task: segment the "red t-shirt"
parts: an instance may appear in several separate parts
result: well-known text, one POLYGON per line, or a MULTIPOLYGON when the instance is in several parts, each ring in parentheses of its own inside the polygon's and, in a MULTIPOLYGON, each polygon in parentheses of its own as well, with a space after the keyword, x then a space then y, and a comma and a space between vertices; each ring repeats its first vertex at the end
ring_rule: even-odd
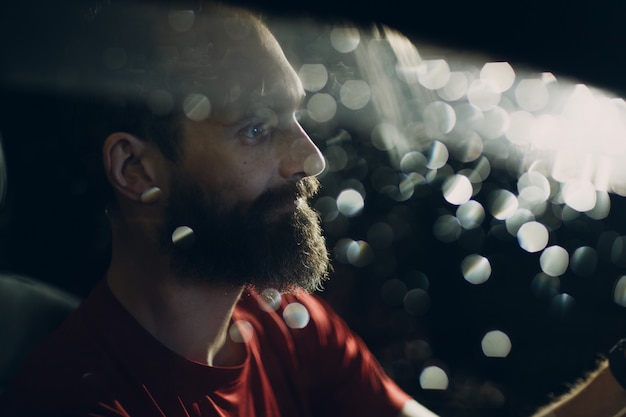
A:
POLYGON ((343 321, 319 298, 306 294, 284 296, 277 311, 261 307, 258 296, 252 293, 244 293, 235 310, 233 320, 246 322, 243 333, 246 338, 246 359, 241 365, 232 367, 211 367, 187 360, 166 348, 142 327, 113 296, 106 282, 102 281, 85 301, 52 336, 29 357, 13 384, 5 392, 3 398, 6 416, 60 416, 200 417, 343 416, 397 416, 409 397, 387 376, 361 339, 351 332, 343 321), (290 328, 284 316, 284 308, 293 303, 289 310, 308 312, 310 319, 304 328, 290 328))

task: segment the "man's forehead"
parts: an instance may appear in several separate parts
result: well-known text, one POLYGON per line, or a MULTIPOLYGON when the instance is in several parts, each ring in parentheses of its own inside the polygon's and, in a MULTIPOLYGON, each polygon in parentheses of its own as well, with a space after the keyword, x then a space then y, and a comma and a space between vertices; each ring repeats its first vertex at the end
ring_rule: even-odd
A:
MULTIPOLYGON (((212 96, 217 100, 214 104, 212 115, 220 118, 227 122, 234 122, 240 119, 264 114, 268 109, 277 114, 290 114, 299 109, 306 93, 294 72, 289 78, 277 77, 270 79, 260 79, 257 85, 252 88, 252 86, 238 83, 234 80, 228 96, 223 98, 212 96)), ((209 92, 208 100, 212 100, 209 92)))

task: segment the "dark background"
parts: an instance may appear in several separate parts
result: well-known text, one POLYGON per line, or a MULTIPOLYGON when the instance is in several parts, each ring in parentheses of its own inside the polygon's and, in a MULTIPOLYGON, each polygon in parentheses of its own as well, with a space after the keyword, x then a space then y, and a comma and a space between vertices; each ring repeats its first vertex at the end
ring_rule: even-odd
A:
MULTIPOLYGON (((441 243, 432 236, 432 223, 442 212, 453 210, 432 187, 422 187, 410 201, 399 204, 380 197, 359 218, 350 222, 349 234, 354 238, 364 238, 366 226, 384 218, 406 232, 394 242, 389 259, 382 255, 366 267, 357 268, 337 262, 335 275, 323 294, 368 343, 389 372, 408 392, 443 416, 525 416, 594 365, 599 352, 605 352, 624 332, 624 310, 612 302, 613 281, 625 271, 602 258, 593 276, 582 278, 568 271, 561 281, 561 290, 577 298, 574 309, 556 310, 549 296, 533 289, 531 281, 538 271, 538 255, 520 252, 515 240, 484 227, 486 233, 467 237, 468 241, 441 243), (417 316, 407 313, 401 304, 384 301, 380 290, 389 279, 400 279, 409 288, 424 288, 416 272, 428 277, 429 310, 417 316), (490 258, 495 272, 487 283, 477 287, 464 281, 458 268, 463 257, 473 251, 471 242, 476 239, 482 243, 482 253, 490 258), (480 349, 480 341, 486 330, 505 329, 514 347, 505 359, 485 358, 480 349), (420 370, 431 363, 443 367, 450 377, 449 389, 441 392, 421 390, 418 380, 420 370), (429 349, 423 351, 416 341, 427 341, 429 349), (391 258, 394 267, 384 268, 391 258)), ((374 3, 323 0, 309 3, 265 0, 238 4, 251 5, 275 16, 308 16, 325 23, 348 20, 368 27, 373 23, 390 25, 417 42, 438 45, 463 53, 478 52, 500 60, 562 75, 613 91, 620 97, 626 90, 626 61, 624 23, 625 5, 618 1, 574 2, 558 1, 484 2, 403 2, 396 0, 374 3)), ((106 262, 108 240, 103 208, 91 205, 90 187, 71 151, 58 147, 55 112, 47 111, 50 102, 37 91, 15 91, 9 86, 2 86, 0 126, 7 157, 9 192, 0 216, 0 268, 24 273, 84 295, 98 278, 106 262)), ((48 11, 65 7, 32 3, 3 13, 1 65, 14 65, 11 52, 36 40, 40 22, 50 22, 48 11), (29 17, 16 22, 15 16, 29 17)), ((569 250, 584 244, 596 247, 600 233, 611 230, 624 235, 623 198, 612 196, 611 218, 597 221, 582 217, 563 225, 551 239, 569 250)), ((370 148, 357 149, 373 165, 385 163, 387 156, 370 148)), ((514 189, 514 178, 500 172, 492 175, 492 185, 514 189)), ((330 194, 343 173, 322 179, 330 194)), ((31 58, 30 66, 54 58, 44 55, 31 58)), ((54 27, 56 34, 65 30, 61 15, 54 27)), ((332 249, 340 236, 330 235, 329 245, 332 249)))

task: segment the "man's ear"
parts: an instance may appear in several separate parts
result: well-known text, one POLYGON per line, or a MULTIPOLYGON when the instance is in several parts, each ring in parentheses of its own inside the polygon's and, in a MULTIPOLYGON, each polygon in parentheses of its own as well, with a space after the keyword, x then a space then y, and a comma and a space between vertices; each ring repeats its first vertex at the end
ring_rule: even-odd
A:
POLYGON ((147 190, 158 185, 156 181, 157 162, 154 147, 151 143, 141 140, 131 134, 123 132, 116 132, 107 137, 103 145, 103 158, 105 173, 111 185, 118 193, 133 201, 141 201, 141 195, 147 190))

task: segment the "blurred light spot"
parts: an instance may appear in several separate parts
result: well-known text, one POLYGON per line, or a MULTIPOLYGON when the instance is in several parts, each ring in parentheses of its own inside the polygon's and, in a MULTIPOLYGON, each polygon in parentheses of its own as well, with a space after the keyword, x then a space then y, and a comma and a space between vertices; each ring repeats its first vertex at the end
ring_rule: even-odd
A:
POLYGON ((549 98, 549 94, 545 83, 539 79, 526 79, 520 81, 515 90, 515 97, 518 104, 523 110, 531 111, 537 111, 542 109, 547 105, 549 98))
POLYGON ((612 254, 613 246, 616 240, 620 235, 616 231, 611 230, 600 233, 598 238, 596 247, 600 256, 601 257, 606 260, 611 260, 612 254))
POLYGON ((436 366, 430 366, 425 368, 424 368, 420 375, 419 381, 422 389, 429 390, 446 390, 449 382, 448 377, 444 370, 436 366))
POLYGON ((509 63, 505 62, 494 62, 490 63, 486 63, 482 68, 480 72, 480 79, 484 82, 491 84, 494 87, 495 91, 502 93, 509 89, 513 84, 515 80, 515 72, 509 63))
POLYGON ((303 64, 298 72, 298 75, 301 81, 304 88, 308 91, 312 92, 316 92, 322 89, 327 84, 328 78, 328 72, 324 64, 303 64))
POLYGON ((469 82, 465 73, 461 72, 451 72, 448 82, 441 88, 437 92, 440 98, 447 101, 455 101, 461 99, 467 92, 469 82))
POLYGON ((583 246, 576 249, 573 253, 570 262, 570 267, 574 273, 580 276, 587 277, 593 275, 596 270, 598 259, 598 254, 594 248, 587 246, 583 246))
POLYGON ((615 303, 623 307, 626 307, 626 276, 621 276, 617 281, 615 285, 614 290, 613 298, 615 303))
POLYGON ((276 311, 281 304, 282 298, 281 294, 278 290, 271 288, 263 290, 259 296, 258 302, 261 309, 267 312, 276 311))
POLYGON ((193 230, 189 227, 185 226, 181 226, 176 228, 172 234, 172 243, 177 246, 183 249, 189 248, 195 241, 195 236, 193 230))
POLYGON ((370 88, 368 83, 362 80, 347 80, 340 89, 340 95, 341 103, 346 107, 352 110, 357 110, 363 108, 369 103, 371 96, 370 88))
POLYGON ((196 121, 200 121, 205 119, 209 116, 211 109, 211 105, 209 99, 205 96, 201 94, 190 94, 185 97, 183 104, 183 109, 186 116, 191 120, 196 121))
POLYGON ((403 300, 405 310, 409 313, 415 316, 420 316, 426 314, 426 313, 430 307, 430 298, 427 292, 419 288, 415 288, 408 291, 405 296, 403 300))
POLYGON ((469 179, 462 175, 455 175, 445 180, 442 186, 444 198, 451 204, 456 205, 460 205, 469 201, 472 195, 472 185, 469 179))
POLYGON ((482 111, 490 110, 500 103, 501 95, 492 85, 481 80, 477 79, 470 84, 467 94, 468 101, 482 111))
POLYGON ((422 174, 426 172, 426 167, 428 162, 425 156, 420 152, 413 151, 405 154, 402 158, 400 164, 400 168, 404 173, 408 173, 412 172, 422 174))
POLYGON ((479 108, 469 103, 462 102, 454 106, 455 112, 457 117, 457 121, 455 127, 455 132, 457 132, 461 135, 468 135, 477 132, 482 127, 484 120, 484 114, 479 108))
POLYGON ((389 198, 393 199, 395 201, 399 202, 406 201, 412 197, 415 189, 416 185, 424 183, 426 181, 418 174, 411 174, 401 181, 398 186, 388 190, 387 194, 389 198))
POLYGON ((596 203, 596 190, 594 186, 591 182, 583 180, 571 180, 566 183, 563 190, 563 197, 566 204, 578 212, 584 212, 593 209, 596 203))
POLYGON ((367 242, 361 241, 355 241, 350 243, 347 249, 346 253, 348 262, 352 265, 356 267, 362 267, 366 266, 372 262, 373 258, 373 251, 371 247, 367 242))
POLYGON ((569 316, 573 311, 575 307, 576 303, 574 298, 570 295, 566 293, 562 293, 554 296, 551 300, 550 306, 552 314, 557 318, 563 319, 569 316))
POLYGON ((305 152, 307 153, 303 163, 304 173, 308 176, 320 176, 324 174, 326 169, 326 162, 325 158, 319 156, 318 152, 307 152, 303 146, 303 142, 297 141, 292 142, 292 151, 296 152, 299 151, 301 156, 305 156, 305 152))
POLYGON ((585 212, 587 216, 595 220, 600 220, 605 218, 609 215, 611 207, 611 201, 608 192, 598 190, 596 193, 596 203, 594 208, 590 210, 585 212))
POLYGON ((517 236, 518 242, 521 248, 530 253, 533 253, 541 251, 545 248, 549 240, 549 233, 546 227, 541 222, 532 221, 524 224, 518 229, 517 236))
POLYGON ((393 278, 385 282, 381 288, 381 296, 384 303, 392 307, 399 306, 403 305, 405 296, 407 293, 407 288, 405 284, 401 280, 393 278))
POLYGON ((432 350, 428 342, 420 339, 412 340, 407 342, 405 346, 405 355, 411 362, 416 363, 422 362, 428 359, 432 356, 432 350))
POLYGON ((490 278, 492 270, 491 265, 488 259, 482 256, 473 254, 466 257, 461 264, 461 270, 465 279, 469 282, 476 285, 484 283, 490 278))
POLYGON ((510 339, 507 334, 499 330, 494 330, 486 333, 481 342, 482 351, 486 357, 495 357, 504 358, 508 356, 511 350, 512 346, 510 339))
POLYGON ((296 302, 294 302, 287 305, 283 311, 283 318, 285 322, 290 328, 297 329, 301 329, 305 327, 308 323, 310 318, 309 312, 305 306, 296 302))
POLYGON ((496 139, 505 134, 509 127, 509 119, 508 112, 501 107, 497 106, 483 112, 484 117, 484 120, 478 132, 486 139, 496 139))
POLYGON ((233 342, 238 343, 245 343, 249 342, 252 338, 254 331, 253 327, 249 321, 243 320, 237 320, 230 326, 229 331, 229 336, 233 342))
POLYGON ((489 176, 491 172, 491 166, 489 161, 486 157, 482 157, 476 161, 474 168, 474 173, 478 176, 480 181, 486 181, 489 176))
POLYGON ((195 19, 195 15, 193 10, 177 10, 169 13, 168 18, 168 22, 172 29, 178 32, 184 32, 189 30, 193 26, 195 19))
POLYGON ((392 244, 394 237, 393 228, 388 224, 383 222, 379 222, 372 225, 368 230, 367 235, 367 239, 370 244, 374 247, 378 249, 383 249, 387 248, 392 244))
POLYGON ((471 200, 464 203, 458 207, 456 212, 456 216, 459 222, 464 229, 473 229, 480 226, 483 221, 485 216, 485 212, 483 206, 478 202, 474 200, 471 200))
POLYGON ((328 196, 324 196, 317 199, 315 203, 315 208, 320 214, 322 221, 327 222, 335 220, 339 214, 336 201, 333 197, 328 196))
POLYGON ((345 264, 349 264, 348 257, 348 249, 356 242, 352 239, 344 238, 339 240, 336 244, 334 248, 334 254, 336 259, 340 262, 345 264))
POLYGON ((488 197, 488 206, 493 217, 499 220, 504 220, 516 213, 519 203, 514 194, 507 190, 495 190, 490 193, 488 197))
POLYGON ((364 207, 364 200, 362 195, 357 191, 353 189, 347 189, 342 191, 337 198, 337 207, 340 213, 348 217, 352 217, 356 216, 361 213, 364 207))
POLYGON ((433 225, 433 232, 435 237, 439 240, 447 243, 452 242, 458 239, 462 231, 461 225, 456 217, 451 215, 443 215, 436 219, 433 225))
POLYGON ((418 68, 418 79, 421 85, 430 90, 435 90, 444 87, 447 83, 450 77, 450 69, 448 63, 442 59, 437 59, 435 60, 424 60, 418 68))
POLYGON ((616 265, 622 267, 626 267, 626 236, 617 236, 614 240, 611 247, 610 256, 611 261, 616 265))
POLYGON ((428 104, 423 111, 423 120, 431 135, 435 137, 449 133, 453 128, 456 122, 456 115, 453 108, 448 104, 441 101, 436 101, 428 104))
POLYGON ((535 118, 532 114, 526 111, 514 111, 509 114, 509 127, 505 135, 513 144, 521 146, 528 145, 531 141, 531 137, 535 118))
POLYGON ((550 299, 559 293, 560 289, 560 279, 557 277, 548 275, 542 272, 534 277, 531 283, 531 289, 535 295, 539 298, 544 299, 550 299))
POLYGON ((550 184, 547 178, 542 174, 536 171, 530 171, 522 174, 518 180, 517 185, 519 196, 519 198, 531 204, 535 204, 547 201, 550 195, 550 184))
POLYGON ((325 93, 317 93, 308 100, 307 109, 311 118, 315 121, 321 123, 327 122, 335 116, 337 109, 337 104, 334 97, 332 95, 325 93))
POLYGON ((428 161, 427 168, 432 169, 438 169, 444 166, 448 160, 449 154, 447 148, 443 143, 438 141, 434 141, 431 148, 430 155, 428 161))
POLYGON ((330 35, 330 40, 331 44, 335 50, 342 53, 346 53, 351 52, 356 49, 360 42, 360 34, 358 29, 354 27, 336 27, 331 30, 330 35))
POLYGON ((412 270, 407 272, 405 276, 403 277, 408 286, 414 288, 421 288, 425 290, 428 290, 430 283, 428 278, 426 274, 420 271, 416 270, 412 270))
POLYGON ((388 123, 383 122, 374 127, 371 134, 372 143, 378 150, 386 151, 394 148, 397 143, 404 143, 403 136, 398 130, 395 125, 388 123))
POLYGON ((569 256, 567 251, 559 246, 555 245, 547 248, 543 251, 540 257, 540 265, 543 272, 552 276, 561 276, 567 269, 569 262, 569 256))
MULTIPOLYGON (((563 122, 562 118, 551 114, 542 114, 535 118, 531 126, 530 143, 532 145, 538 149, 542 149, 556 150, 561 148, 563 139, 563 122)), ((559 179, 553 174, 555 178, 559 179)))
POLYGON ((342 147, 338 146, 328 146, 324 152, 324 155, 328 163, 328 168, 330 172, 335 172, 343 170, 345 168, 348 161, 348 156, 346 152, 342 147))
POLYGON ((479 158, 482 154, 484 147, 483 140, 477 133, 473 132, 472 133, 468 133, 466 137, 464 137, 462 143, 457 144, 452 150, 454 157, 461 162, 470 162, 474 161, 479 158))
POLYGON ((125 50, 126 49, 114 47, 104 49, 102 56, 102 60, 105 67, 110 70, 117 70, 123 68, 127 61, 127 54, 125 50))
POLYGON ((513 236, 517 236, 520 228, 527 223, 535 220, 533 213, 529 209, 518 208, 514 214, 506 219, 505 223, 507 231, 513 236))

